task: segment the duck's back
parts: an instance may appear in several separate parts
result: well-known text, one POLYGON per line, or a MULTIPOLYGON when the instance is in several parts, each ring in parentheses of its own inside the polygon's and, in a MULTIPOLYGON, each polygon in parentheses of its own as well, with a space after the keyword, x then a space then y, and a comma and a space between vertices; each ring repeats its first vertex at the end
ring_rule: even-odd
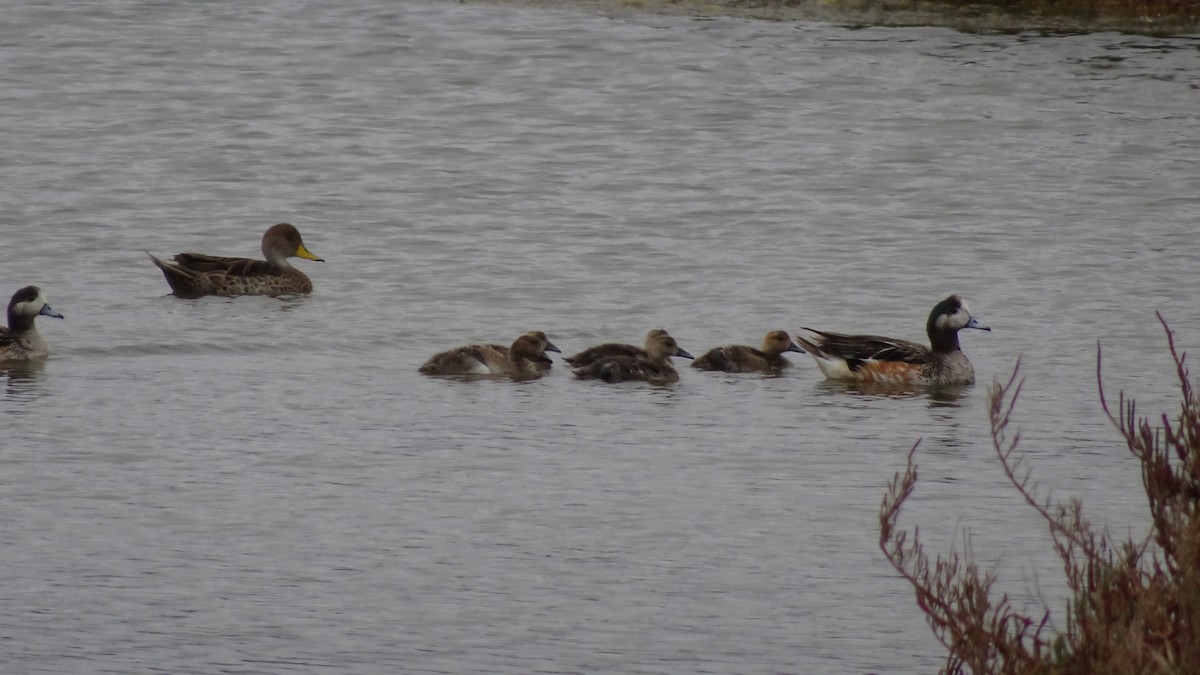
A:
POLYGON ((585 349, 572 356, 562 359, 568 364, 577 368, 590 366, 601 360, 618 357, 635 358, 648 358, 648 354, 645 349, 628 344, 614 343, 607 343, 585 349))
POLYGON ((822 331, 805 328, 817 336, 811 340, 798 338, 801 346, 822 354, 859 362, 870 360, 891 361, 921 365, 928 362, 931 351, 929 347, 910 341, 871 335, 853 335, 822 331))
POLYGON ((776 371, 791 366, 785 357, 778 355, 772 355, 752 347, 741 345, 728 345, 710 350, 692 363, 692 367, 703 370, 737 373, 743 373, 769 371, 776 371))
POLYGON ((490 351, 490 345, 468 345, 436 354, 428 359, 419 369, 420 373, 428 375, 466 375, 475 374, 480 375, 491 374, 493 370, 488 366, 486 352, 490 351))
POLYGON ((214 256, 195 253, 182 253, 174 256, 175 262, 182 267, 199 274, 218 273, 249 277, 262 276, 276 276, 281 274, 283 270, 270 264, 266 261, 237 257, 214 256))

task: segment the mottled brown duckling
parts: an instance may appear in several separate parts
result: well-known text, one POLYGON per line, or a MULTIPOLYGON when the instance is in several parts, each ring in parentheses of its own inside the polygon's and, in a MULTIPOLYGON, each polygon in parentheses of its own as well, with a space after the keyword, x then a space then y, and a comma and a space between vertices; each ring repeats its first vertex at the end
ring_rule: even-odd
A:
POLYGON ((797 336, 797 342, 812 356, 827 379, 890 385, 947 385, 970 384, 975 381, 975 369, 960 348, 958 333, 963 329, 992 330, 974 318, 961 295, 955 294, 934 305, 927 320, 926 331, 931 343, 930 347, 906 340, 870 335, 849 335, 805 328, 813 337, 797 336))
POLYGON ((586 367, 602 359, 619 356, 648 358, 650 346, 658 337, 669 335, 665 329, 657 328, 648 332, 645 338, 644 347, 638 347, 634 345, 619 343, 607 343, 591 347, 563 359, 568 364, 577 368, 586 367))
POLYGON ((306 248, 297 229, 292 224, 282 223, 270 227, 263 235, 261 247, 265 260, 255 260, 247 258, 213 256, 195 253, 184 253, 174 256, 174 262, 167 261, 150 254, 151 259, 161 270, 176 296, 183 298, 194 298, 208 295, 227 296, 254 295, 278 296, 311 293, 313 289, 311 280, 287 261, 291 256, 317 261, 324 261, 306 248))
POLYGON ((647 341, 647 354, 643 356, 622 354, 613 355, 598 359, 585 366, 576 368, 572 371, 579 379, 597 379, 610 383, 625 381, 644 381, 653 384, 669 384, 678 380, 678 373, 668 360, 673 357, 693 358, 691 354, 679 347, 675 339, 664 332, 647 341))
POLYGON ((477 344, 467 345, 436 354, 420 367, 419 372, 428 375, 485 375, 504 376, 519 379, 532 379, 540 377, 549 367, 549 359, 544 353, 561 351, 549 341, 543 332, 535 331, 520 336, 508 347, 498 344, 477 344))
POLYGON ((762 372, 776 373, 792 365, 782 354, 786 352, 804 352, 794 343, 787 331, 777 330, 768 333, 763 340, 761 349, 740 345, 730 345, 714 348, 692 362, 692 367, 703 370, 737 373, 762 372))
POLYGON ((47 316, 63 319, 63 315, 52 309, 38 286, 28 286, 19 290, 13 295, 7 308, 7 328, 0 327, 0 361, 15 361, 46 358, 49 354, 48 345, 38 332, 35 325, 36 316, 47 316))

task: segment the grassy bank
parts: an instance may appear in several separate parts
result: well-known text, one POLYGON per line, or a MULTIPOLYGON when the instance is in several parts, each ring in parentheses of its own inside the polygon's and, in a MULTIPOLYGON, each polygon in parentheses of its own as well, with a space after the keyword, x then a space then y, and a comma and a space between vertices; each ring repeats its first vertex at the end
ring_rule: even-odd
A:
POLYGON ((566 7, 586 6, 607 11, 637 11, 664 14, 700 16, 733 16, 773 20, 815 20, 862 26, 941 26, 969 32, 1022 32, 1073 33, 1111 31, 1158 36, 1200 34, 1200 1, 1196 0, 526 0, 525 4, 566 7))

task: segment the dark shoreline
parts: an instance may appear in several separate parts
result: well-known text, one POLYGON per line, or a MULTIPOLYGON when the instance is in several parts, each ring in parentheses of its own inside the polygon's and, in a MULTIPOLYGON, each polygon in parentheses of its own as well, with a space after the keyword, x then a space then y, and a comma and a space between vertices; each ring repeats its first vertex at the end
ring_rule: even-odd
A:
POLYGON ((892 27, 942 27, 972 33, 1023 33, 1068 34, 1114 32, 1152 36, 1200 36, 1200 3, 1190 12, 1166 12, 1154 17, 1099 13, 1090 16, 1011 11, 984 4, 964 4, 919 0, 900 1, 874 0, 468 0, 473 2, 581 9, 608 13, 651 14, 704 17, 723 16, 779 21, 819 21, 859 27, 871 26, 892 27))

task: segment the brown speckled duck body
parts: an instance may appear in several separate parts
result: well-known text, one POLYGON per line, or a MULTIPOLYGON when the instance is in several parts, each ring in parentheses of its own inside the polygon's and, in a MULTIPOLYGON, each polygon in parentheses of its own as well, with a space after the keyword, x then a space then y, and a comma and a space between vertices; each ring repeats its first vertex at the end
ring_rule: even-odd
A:
POLYGON ((37 330, 34 319, 39 316, 46 316, 63 319, 63 315, 52 309, 38 286, 28 286, 19 290, 13 295, 7 308, 7 328, 0 326, 0 361, 19 361, 46 358, 49 354, 48 345, 37 330))
POLYGON ((596 359, 584 366, 577 367, 572 371, 578 379, 595 379, 610 383, 626 381, 643 381, 653 384, 663 385, 672 383, 678 380, 678 373, 669 361, 671 357, 693 358, 691 354, 680 348, 675 339, 664 332, 647 339, 645 355, 631 355, 620 353, 615 353, 596 359))
POLYGON ((970 384, 975 380, 974 368, 961 349, 958 337, 959 330, 967 328, 991 331, 972 316, 962 295, 953 294, 935 305, 927 320, 926 330, 931 343, 929 347, 910 341, 871 335, 852 335, 801 328, 813 334, 807 338, 797 335, 797 343, 814 357, 818 366, 828 379, 882 385, 947 385, 970 384))
POLYGON ((194 253, 184 253, 174 256, 173 262, 164 260, 150 254, 151 259, 161 270, 176 296, 183 298, 194 298, 208 295, 225 296, 256 295, 274 296, 307 294, 312 292, 314 286, 308 276, 290 264, 287 258, 298 257, 316 261, 324 261, 306 248, 298 231, 293 225, 282 223, 273 226, 264 233, 262 240, 262 250, 265 260, 216 256, 194 253))
POLYGON ((760 349, 742 345, 728 345, 712 349, 692 362, 692 367, 703 370, 737 373, 764 372, 769 373, 777 373, 792 365, 782 354, 786 352, 803 352, 793 341, 787 331, 777 330, 769 332, 765 337, 760 349))
POLYGON ((517 379, 536 379, 551 367, 546 352, 561 352, 540 330, 521 335, 509 346, 497 344, 472 344, 441 352, 428 359, 419 369, 422 374, 444 376, 478 375, 483 376, 502 376, 517 379))

